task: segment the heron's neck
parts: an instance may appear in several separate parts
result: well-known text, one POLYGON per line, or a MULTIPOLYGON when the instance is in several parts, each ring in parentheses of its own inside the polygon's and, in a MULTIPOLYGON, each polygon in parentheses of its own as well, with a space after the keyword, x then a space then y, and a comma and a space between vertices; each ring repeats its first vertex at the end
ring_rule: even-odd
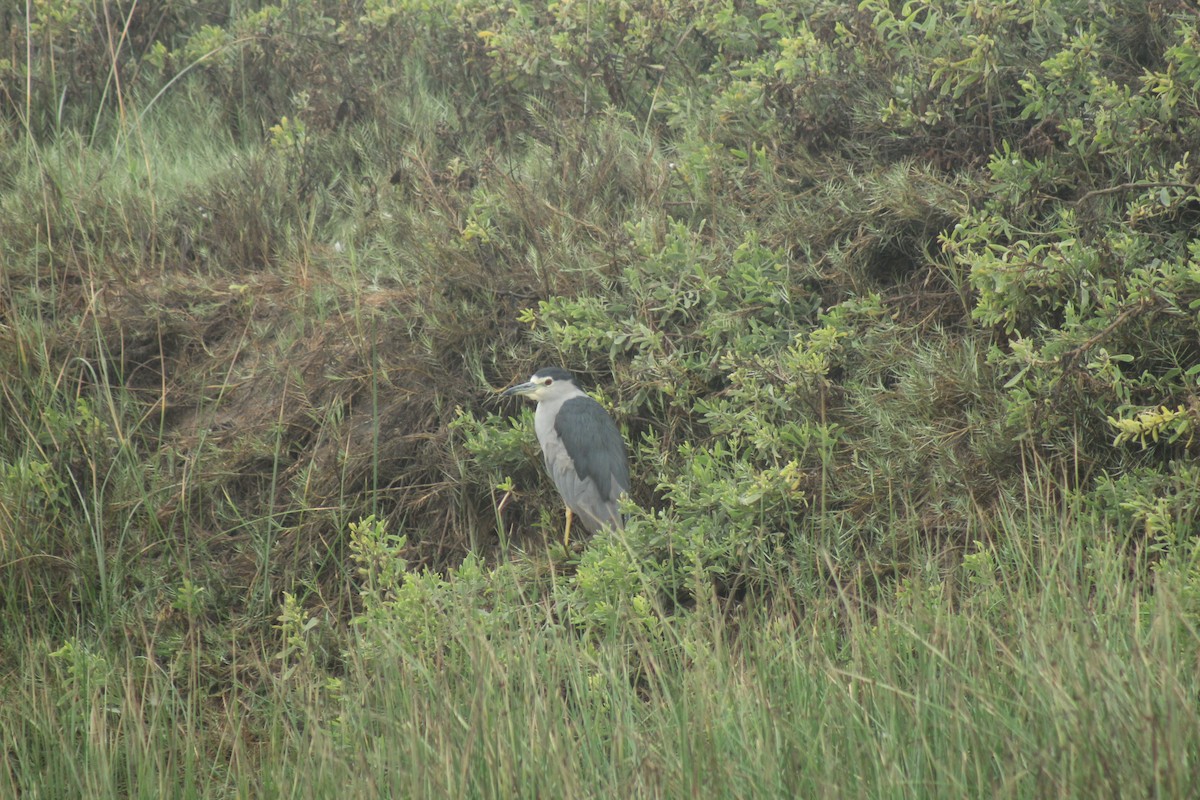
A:
POLYGON ((572 387, 569 391, 562 392, 554 397, 539 401, 535 411, 535 431, 540 435, 553 429, 555 419, 561 406, 569 400, 582 396, 586 396, 585 392, 576 387, 572 387))

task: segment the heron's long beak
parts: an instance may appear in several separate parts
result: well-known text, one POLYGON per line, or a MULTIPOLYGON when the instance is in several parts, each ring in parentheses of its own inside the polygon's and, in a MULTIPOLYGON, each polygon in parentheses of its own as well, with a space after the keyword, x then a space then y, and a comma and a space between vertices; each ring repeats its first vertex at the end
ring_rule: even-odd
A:
POLYGON ((540 385, 532 381, 529 381, 524 383, 513 386, 502 392, 502 396, 524 395, 530 393, 540 385))

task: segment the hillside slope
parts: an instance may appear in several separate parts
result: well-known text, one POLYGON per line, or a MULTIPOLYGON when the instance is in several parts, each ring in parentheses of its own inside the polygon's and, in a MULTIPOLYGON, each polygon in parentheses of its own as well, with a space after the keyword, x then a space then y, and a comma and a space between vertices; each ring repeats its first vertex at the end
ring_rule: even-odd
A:
MULTIPOLYGON (((1200 472, 1195 464, 1200 356, 1199 37, 1189 2, 755 2, 415 2, 55 2, 5 16, 0 103, 0 577, 5 615, 0 680, 18 699, 1 724, 34 755, 0 778, 18 792, 41 774, 119 792, 121 769, 143 768, 172 793, 190 752, 210 755, 228 794, 262 791, 300 764, 352 781, 352 751, 374 728, 354 705, 378 702, 398 720, 435 719, 404 742, 446 755, 478 746, 451 721, 473 702, 491 726, 524 709, 505 746, 463 772, 505 778, 481 793, 694 792, 697 777, 767 747, 782 778, 762 793, 855 791, 791 747, 816 736, 824 753, 878 766, 872 725, 906 736, 895 770, 869 768, 881 792, 952 769, 940 758, 1004 746, 956 702, 1023 733, 998 760, 962 756, 958 784, 1067 795, 1099 778, 1113 789, 1179 788, 1197 754, 1194 661, 1200 612, 1200 472), (632 524, 562 551, 560 502, 542 473, 529 411, 495 393, 545 363, 575 369, 620 423, 633 455, 632 524), (779 728, 775 713, 731 721, 731 708, 767 703, 775 690, 800 721, 824 702, 863 728, 779 728), (520 771, 521 726, 588 745, 542 777, 520 771), (123 725, 86 722, 107 702, 163 748, 167 763, 133 745, 123 725), (1061 722, 1080 735, 1062 761, 1036 760, 1061 722), (1125 751, 1081 733, 1139 713, 1152 722, 1113 734, 1125 751), (510 681, 518 695, 457 693, 454 682, 510 681), (687 712, 726 720, 703 744, 691 740, 687 712), (1111 761, 1160 750, 1145 771, 1111 772, 1111 761), (161 723, 141 703, 158 692, 172 695, 161 723), (637 760, 635 785, 620 784, 627 759, 637 760), (924 712, 922 681, 941 694, 924 712)), ((395 792, 463 791, 435 768, 395 792)))

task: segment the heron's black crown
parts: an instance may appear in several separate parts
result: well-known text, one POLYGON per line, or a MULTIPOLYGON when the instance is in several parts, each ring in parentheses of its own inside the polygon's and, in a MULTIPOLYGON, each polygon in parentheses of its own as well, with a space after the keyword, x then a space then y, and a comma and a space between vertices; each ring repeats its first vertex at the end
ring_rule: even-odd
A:
POLYGON ((548 377, 555 381, 570 381, 578 385, 574 375, 570 372, 560 367, 541 367, 534 373, 533 378, 535 379, 548 377))

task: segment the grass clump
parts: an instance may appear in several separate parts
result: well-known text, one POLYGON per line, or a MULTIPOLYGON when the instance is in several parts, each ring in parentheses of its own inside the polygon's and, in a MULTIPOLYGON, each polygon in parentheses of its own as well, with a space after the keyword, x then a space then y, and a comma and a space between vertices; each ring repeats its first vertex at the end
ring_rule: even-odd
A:
POLYGON ((277 623, 281 646, 265 695, 237 681, 221 688, 223 718, 168 689, 165 674, 147 674, 132 648, 123 658, 102 656, 74 639, 54 653, 26 654, 37 669, 13 696, 14 714, 3 723, 22 758, 10 765, 11 788, 27 791, 33 777, 85 793, 162 792, 208 797, 263 792, 290 797, 396 794, 633 796, 786 796, 866 792, 886 796, 1077 794, 1098 786, 1118 794, 1148 789, 1169 796, 1187 792, 1196 751, 1195 615, 1181 614, 1179 584, 1160 579, 1151 598, 1139 596, 1118 557, 1093 541, 1105 520, 1064 516, 990 534, 1005 546, 978 545, 964 558, 963 583, 955 586, 933 567, 905 580, 887 604, 873 604, 842 590, 814 603, 795 589, 732 614, 710 590, 687 614, 668 614, 648 598, 660 588, 651 579, 634 578, 625 613, 606 622, 583 618, 553 599, 587 587, 583 572, 547 597, 524 567, 512 563, 489 569, 472 557, 447 575, 378 571, 379 556, 404 544, 374 520, 351 529, 356 561, 365 571, 358 616, 343 667, 335 677, 322 666, 323 621, 287 595, 277 623), (199 760, 189 743, 210 724, 226 733, 199 760))
POLYGON ((58 0, 4 27, 0 76, 0 593, 0 724, 8 748, 0 794, 39 796, 678 796, 904 796, 1185 794, 1197 747, 1195 660, 1200 579, 1195 531, 1196 201, 1197 41, 1190 8, 1170 1, 982 7, 977 3, 552 3, 509 9, 480 2, 261 3, 227 8, 186 2, 93 4, 58 0), (575 368, 619 421, 632 448, 634 483, 629 526, 561 551, 559 501, 541 475, 528 410, 499 404, 493 391, 546 362, 575 368))

